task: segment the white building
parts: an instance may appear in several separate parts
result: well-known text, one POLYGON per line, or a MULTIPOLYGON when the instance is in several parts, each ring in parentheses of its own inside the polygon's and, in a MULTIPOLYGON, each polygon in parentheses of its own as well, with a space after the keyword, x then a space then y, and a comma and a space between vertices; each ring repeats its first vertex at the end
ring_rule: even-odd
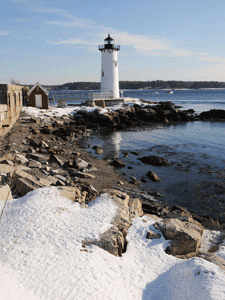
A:
POLYGON ((113 41, 115 40, 110 37, 109 33, 108 36, 104 41, 104 45, 99 45, 99 49, 101 52, 101 93, 105 93, 108 94, 115 99, 115 98, 119 98, 119 86, 118 65, 118 51, 120 50, 120 46, 118 45, 114 45, 113 41))

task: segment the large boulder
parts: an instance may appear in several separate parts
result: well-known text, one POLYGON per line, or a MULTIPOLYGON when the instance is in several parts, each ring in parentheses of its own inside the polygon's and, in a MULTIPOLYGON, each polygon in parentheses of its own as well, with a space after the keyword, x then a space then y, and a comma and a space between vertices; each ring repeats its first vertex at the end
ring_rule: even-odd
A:
POLYGON ((39 184, 33 184, 35 183, 27 180, 27 179, 18 177, 15 181, 16 183, 15 193, 20 196, 23 196, 27 194, 27 193, 32 191, 42 186, 38 185, 39 184))
POLYGON ((156 224, 156 228, 161 230, 165 238, 171 241, 170 246, 166 250, 167 253, 177 256, 181 256, 189 254, 196 255, 201 245, 201 239, 203 232, 203 228, 200 223, 199 223, 188 216, 182 216, 178 218, 175 218, 171 216, 165 219, 161 222, 156 224))
POLYGON ((14 173, 13 174, 13 179, 15 183, 15 193, 19 195, 19 196, 23 196, 27 194, 29 192, 41 187, 47 187, 51 185, 52 185, 52 181, 49 180, 45 178, 38 178, 20 169, 16 169, 14 173))
POLYGON ((169 165, 169 163, 167 159, 157 156, 144 156, 140 158, 139 159, 139 160, 146 164, 157 166, 162 166, 169 165))
POLYGON ((142 206, 141 201, 137 198, 131 199, 127 194, 117 190, 108 190, 107 193, 113 200, 117 207, 117 211, 115 216, 112 222, 112 227, 100 236, 100 239, 98 240, 87 241, 86 244, 94 244, 102 248, 112 254, 116 256, 121 256, 124 251, 125 251, 126 247, 126 236, 129 228, 131 224, 133 218, 138 217, 143 215, 142 206))

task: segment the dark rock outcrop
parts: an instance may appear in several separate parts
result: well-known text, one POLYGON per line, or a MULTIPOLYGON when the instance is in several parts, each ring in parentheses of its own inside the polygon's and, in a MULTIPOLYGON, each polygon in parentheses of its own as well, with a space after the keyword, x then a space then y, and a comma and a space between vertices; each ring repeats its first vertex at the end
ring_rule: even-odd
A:
POLYGON ((169 165, 169 163, 167 159, 157 156, 145 156, 140 158, 139 159, 139 160, 146 164, 152 165, 155 166, 162 166, 169 165))
POLYGON ((213 109, 205 112, 202 112, 199 116, 200 119, 203 120, 211 120, 215 119, 214 120, 218 119, 221 120, 225 120, 225 110, 217 109, 213 109))
MULTIPOLYGON (((147 104, 143 105, 135 104, 132 106, 126 106, 122 109, 119 109, 115 111, 109 111, 103 114, 96 108, 91 111, 83 110, 74 115, 74 120, 77 125, 87 125, 88 128, 103 128, 120 129, 154 123, 161 123, 168 124, 176 122, 187 121, 193 120, 192 116, 189 112, 176 110, 172 102, 161 102, 156 105, 149 105, 147 104)), ((58 136, 61 132, 57 132, 58 136)))

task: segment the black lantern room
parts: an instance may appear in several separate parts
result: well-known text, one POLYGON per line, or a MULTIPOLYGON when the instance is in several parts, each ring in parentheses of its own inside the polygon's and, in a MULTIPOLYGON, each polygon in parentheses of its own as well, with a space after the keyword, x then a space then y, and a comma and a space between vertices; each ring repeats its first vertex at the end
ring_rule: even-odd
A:
POLYGON ((114 50, 118 51, 120 50, 120 46, 118 45, 114 45, 114 40, 110 35, 109 33, 108 36, 108 37, 104 39, 104 45, 100 45, 99 48, 100 51, 110 50, 114 50))

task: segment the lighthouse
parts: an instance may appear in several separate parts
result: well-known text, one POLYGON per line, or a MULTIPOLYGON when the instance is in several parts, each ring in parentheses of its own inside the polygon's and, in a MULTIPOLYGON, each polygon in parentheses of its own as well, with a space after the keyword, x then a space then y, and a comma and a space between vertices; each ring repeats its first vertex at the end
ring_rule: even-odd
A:
POLYGON ((114 39, 111 38, 110 34, 108 34, 108 36, 104 41, 104 45, 99 45, 99 49, 101 52, 101 92, 104 93, 108 94, 112 97, 115 98, 119 98, 119 86, 118 65, 118 51, 120 50, 120 46, 118 45, 114 45, 114 39))

